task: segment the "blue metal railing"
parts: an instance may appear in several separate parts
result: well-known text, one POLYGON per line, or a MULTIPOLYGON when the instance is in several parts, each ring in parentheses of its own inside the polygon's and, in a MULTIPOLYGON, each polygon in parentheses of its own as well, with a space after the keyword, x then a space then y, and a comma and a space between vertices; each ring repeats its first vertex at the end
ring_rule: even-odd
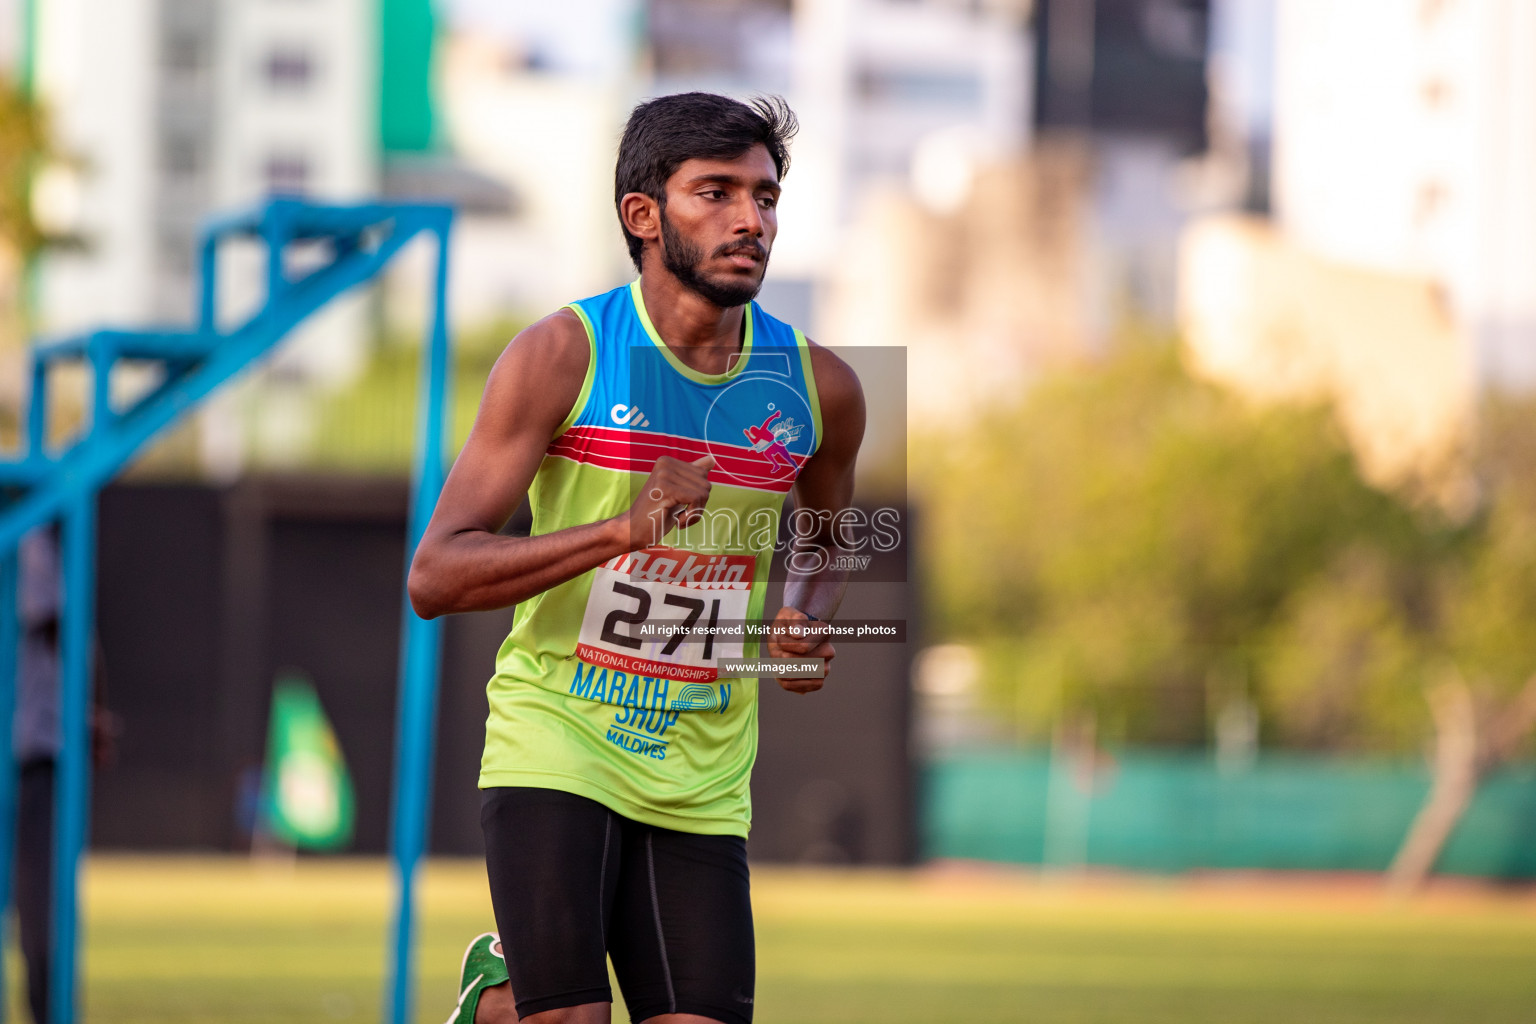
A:
MULTIPOLYGON (((434 506, 444 474, 444 428, 449 367, 446 296, 451 208, 429 204, 317 205, 293 199, 277 199, 208 224, 201 244, 199 317, 194 330, 140 331, 104 330, 35 345, 32 355, 31 395, 19 457, 0 461, 0 897, 8 897, 15 822, 11 723, 14 712, 17 627, 15 552, 23 534, 48 522, 63 522, 64 604, 60 631, 61 741, 56 791, 50 1024, 71 1024, 77 1017, 79 965, 78 867, 87 842, 90 772, 90 690, 93 625, 97 493, 145 444, 274 347, 288 332, 344 292, 377 276, 409 240, 424 233, 435 238, 438 257, 429 339, 423 346, 408 554, 414 550, 434 506), (225 240, 257 238, 268 250, 265 304, 243 322, 222 330, 217 310, 219 249, 225 240), (80 433, 58 451, 48 450, 48 380, 57 366, 84 362, 93 371, 88 420, 80 433), (158 384, 123 408, 114 408, 110 399, 113 367, 124 361, 154 364, 162 370, 158 384), (290 273, 284 261, 296 245, 317 245, 329 252, 301 273, 290 273)), ((405 1024, 413 1001, 414 881, 427 836, 441 625, 416 617, 405 601, 391 839, 398 889, 386 1004, 388 1021, 405 1024)))

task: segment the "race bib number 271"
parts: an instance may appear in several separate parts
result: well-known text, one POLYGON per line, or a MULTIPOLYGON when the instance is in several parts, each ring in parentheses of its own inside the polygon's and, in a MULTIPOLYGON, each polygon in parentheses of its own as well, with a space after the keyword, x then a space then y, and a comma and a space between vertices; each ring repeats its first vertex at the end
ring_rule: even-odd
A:
POLYGON ((737 631, 748 615, 756 558, 749 555, 709 555, 666 547, 652 547, 618 556, 596 569, 578 638, 576 654, 589 663, 633 673, 687 682, 712 682, 718 677, 719 658, 742 658, 743 637, 736 631, 723 636, 714 632, 729 622, 737 631))

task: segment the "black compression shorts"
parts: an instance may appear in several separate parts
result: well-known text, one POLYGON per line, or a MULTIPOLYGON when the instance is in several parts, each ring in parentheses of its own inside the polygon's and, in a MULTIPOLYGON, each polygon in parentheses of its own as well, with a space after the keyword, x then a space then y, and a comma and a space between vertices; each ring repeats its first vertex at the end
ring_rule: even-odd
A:
POLYGON ((504 786, 483 791, 481 816, 491 896, 519 1017, 553 1009, 612 1000, 605 957, 609 957, 634 1023, 665 1013, 697 1014, 731 1024, 751 1024, 753 1007, 755 954, 745 842, 741 837, 692 834, 646 825, 619 815, 590 799, 556 790, 504 786))

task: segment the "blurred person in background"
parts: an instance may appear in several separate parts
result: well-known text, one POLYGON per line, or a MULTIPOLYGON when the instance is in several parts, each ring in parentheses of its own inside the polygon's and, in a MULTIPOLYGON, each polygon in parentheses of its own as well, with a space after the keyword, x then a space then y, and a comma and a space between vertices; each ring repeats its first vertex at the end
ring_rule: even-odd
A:
MULTIPOLYGON (((409 587, 415 610, 425 616, 519 606, 488 689, 490 709, 480 783, 489 880, 498 931, 476 938, 466 950, 454 1023, 609 1021, 608 956, 634 1021, 750 1023, 754 1007, 755 953, 745 840, 750 820, 749 780, 757 742, 756 678, 721 678, 719 661, 729 642, 642 636, 645 621, 668 606, 689 613, 682 626, 761 620, 778 521, 788 492, 819 527, 805 534, 809 554, 834 552, 830 515, 849 506, 865 415, 860 383, 846 364, 755 305, 777 229, 776 209, 796 118, 781 100, 740 101, 691 92, 652 100, 633 110, 620 143, 614 202, 639 280, 557 311, 513 338, 490 375, 473 430, 448 479, 412 565, 409 587), (535 518, 527 538, 498 533, 527 495, 535 518), (750 427, 773 435, 762 448, 741 443, 750 427)), ((832 660, 824 625, 837 611, 847 580, 830 559, 811 559, 789 575, 768 654, 832 660)), ((821 678, 780 678, 781 687, 799 694, 821 688, 821 678)))
MULTIPOLYGON (((59 629, 64 595, 57 526, 49 525, 30 531, 18 546, 18 617, 20 629, 13 745, 18 774, 18 793, 15 868, 15 903, 26 976, 27 1004, 35 1024, 46 1024, 48 1019, 55 773, 61 746, 59 629)), ((95 667, 91 729, 93 760, 99 768, 109 761, 117 729, 116 718, 104 709, 100 652, 92 661, 95 667)))

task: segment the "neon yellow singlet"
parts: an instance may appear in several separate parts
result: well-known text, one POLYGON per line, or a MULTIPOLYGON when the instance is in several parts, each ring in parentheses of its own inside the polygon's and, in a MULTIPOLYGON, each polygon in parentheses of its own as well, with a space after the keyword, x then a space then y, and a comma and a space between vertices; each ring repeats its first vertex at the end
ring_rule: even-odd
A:
POLYGON ((684 531, 672 530, 658 547, 625 555, 520 604, 488 686, 490 713, 479 785, 552 788, 588 797, 633 820, 694 833, 746 835, 750 822, 749 778, 757 747, 757 680, 717 678, 719 658, 756 655, 751 639, 673 644, 655 622, 729 623, 762 619, 767 577, 784 498, 821 438, 820 411, 804 335, 749 304, 742 352, 726 374, 704 375, 683 364, 656 335, 636 283, 571 305, 585 324, 592 347, 587 377, 576 403, 546 453, 530 489, 534 536, 625 513, 660 454, 691 461, 710 453, 716 461, 705 519, 684 531))

